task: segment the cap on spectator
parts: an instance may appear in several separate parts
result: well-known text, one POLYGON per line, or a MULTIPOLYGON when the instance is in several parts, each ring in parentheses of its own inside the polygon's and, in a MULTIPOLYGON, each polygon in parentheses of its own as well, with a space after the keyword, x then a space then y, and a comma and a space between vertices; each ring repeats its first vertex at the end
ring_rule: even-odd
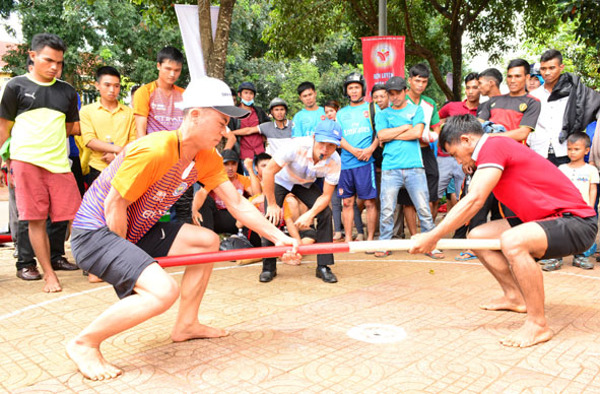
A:
POLYGON ((242 82, 238 87, 238 91, 236 92, 240 93, 243 90, 249 90, 256 94, 256 89, 255 85, 251 82, 242 82))
POLYGON ((385 87, 387 91, 393 90, 400 91, 406 90, 407 87, 406 82, 403 77, 395 76, 393 77, 392 77, 386 82, 385 87))
POLYGON ((316 142, 331 143, 335 144, 336 146, 340 146, 342 135, 342 130, 340 124, 331 120, 327 119, 318 123, 315 129, 314 135, 316 142))
POLYGON ((223 163, 226 163, 232 161, 239 162, 239 157, 236 151, 230 149, 226 149, 221 152, 221 155, 223 159, 223 163))
POLYGON ((182 95, 183 101, 176 104, 177 108, 184 110, 190 108, 212 108, 225 115, 236 118, 243 118, 249 115, 251 112, 235 106, 230 88, 222 81, 218 79, 209 77, 202 77, 191 81, 182 95))

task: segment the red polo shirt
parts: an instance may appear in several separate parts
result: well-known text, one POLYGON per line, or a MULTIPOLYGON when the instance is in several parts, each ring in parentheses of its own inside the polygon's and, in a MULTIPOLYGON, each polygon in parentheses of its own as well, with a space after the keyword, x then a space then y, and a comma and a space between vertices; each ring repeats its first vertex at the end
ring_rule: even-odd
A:
POLYGON ((580 193, 570 180, 548 160, 534 153, 526 146, 506 137, 491 137, 484 135, 478 143, 472 156, 476 163, 478 169, 487 168, 497 168, 502 170, 502 176, 493 190, 495 197, 510 209, 524 222, 533 221, 560 216, 564 213, 570 213, 575 216, 582 217, 591 217, 596 215, 595 211, 585 203, 580 193))
MULTIPOLYGON (((468 108, 466 105, 466 99, 463 101, 454 101, 446 103, 438 112, 440 119, 445 119, 451 116, 456 116, 461 115, 472 114, 473 116, 477 116, 477 108, 468 108)), ((449 156, 447 153, 443 152, 440 146, 438 144, 438 156, 445 157, 449 156)))

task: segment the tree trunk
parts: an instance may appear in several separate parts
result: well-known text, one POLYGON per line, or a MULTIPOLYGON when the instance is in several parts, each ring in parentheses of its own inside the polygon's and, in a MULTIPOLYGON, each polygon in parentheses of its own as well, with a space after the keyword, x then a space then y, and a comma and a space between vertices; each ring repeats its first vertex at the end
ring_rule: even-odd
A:
POLYGON ((236 0, 221 0, 216 32, 214 43, 211 53, 206 59, 207 69, 207 75, 213 77, 223 80, 225 73, 225 68, 230 29, 231 25, 233 10, 236 0))
POLYGON ((457 32, 452 35, 450 42, 451 49, 452 67, 452 77, 453 81, 452 85, 452 93, 454 101, 461 101, 462 81, 462 62, 463 58, 462 49, 462 34, 457 32))
POLYGON ((210 57, 213 51, 213 42, 211 22, 210 9, 210 0, 198 0, 198 10, 199 26, 201 41, 205 69, 208 75, 209 61, 210 57))

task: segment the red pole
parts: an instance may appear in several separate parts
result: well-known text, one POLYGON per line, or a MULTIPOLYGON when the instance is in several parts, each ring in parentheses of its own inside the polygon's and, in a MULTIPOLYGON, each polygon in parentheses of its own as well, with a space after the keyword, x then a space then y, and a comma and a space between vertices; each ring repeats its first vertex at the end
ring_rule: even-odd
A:
POLYGON ((12 242, 12 238, 10 234, 3 234, 1 235, 0 236, 0 243, 5 243, 12 242))
MULTIPOLYGON (((234 250, 204 253, 162 257, 156 259, 162 268, 171 267, 210 263, 217 262, 270 257, 281 257, 286 251, 291 250, 291 246, 274 246, 268 247, 251 248, 234 250)), ((348 243, 320 243, 309 245, 303 245, 298 248, 298 252, 302 255, 337 253, 345 253, 349 252, 349 247, 348 243)))

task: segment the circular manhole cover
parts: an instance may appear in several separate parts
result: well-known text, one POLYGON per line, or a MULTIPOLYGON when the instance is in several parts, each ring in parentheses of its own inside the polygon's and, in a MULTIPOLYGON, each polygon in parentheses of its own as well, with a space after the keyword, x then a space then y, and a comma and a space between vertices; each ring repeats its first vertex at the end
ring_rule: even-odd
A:
POLYGON ((362 324, 348 330, 347 335, 352 338, 361 341, 376 344, 392 343, 399 342, 405 339, 407 335, 404 329, 398 326, 383 324, 362 324))

